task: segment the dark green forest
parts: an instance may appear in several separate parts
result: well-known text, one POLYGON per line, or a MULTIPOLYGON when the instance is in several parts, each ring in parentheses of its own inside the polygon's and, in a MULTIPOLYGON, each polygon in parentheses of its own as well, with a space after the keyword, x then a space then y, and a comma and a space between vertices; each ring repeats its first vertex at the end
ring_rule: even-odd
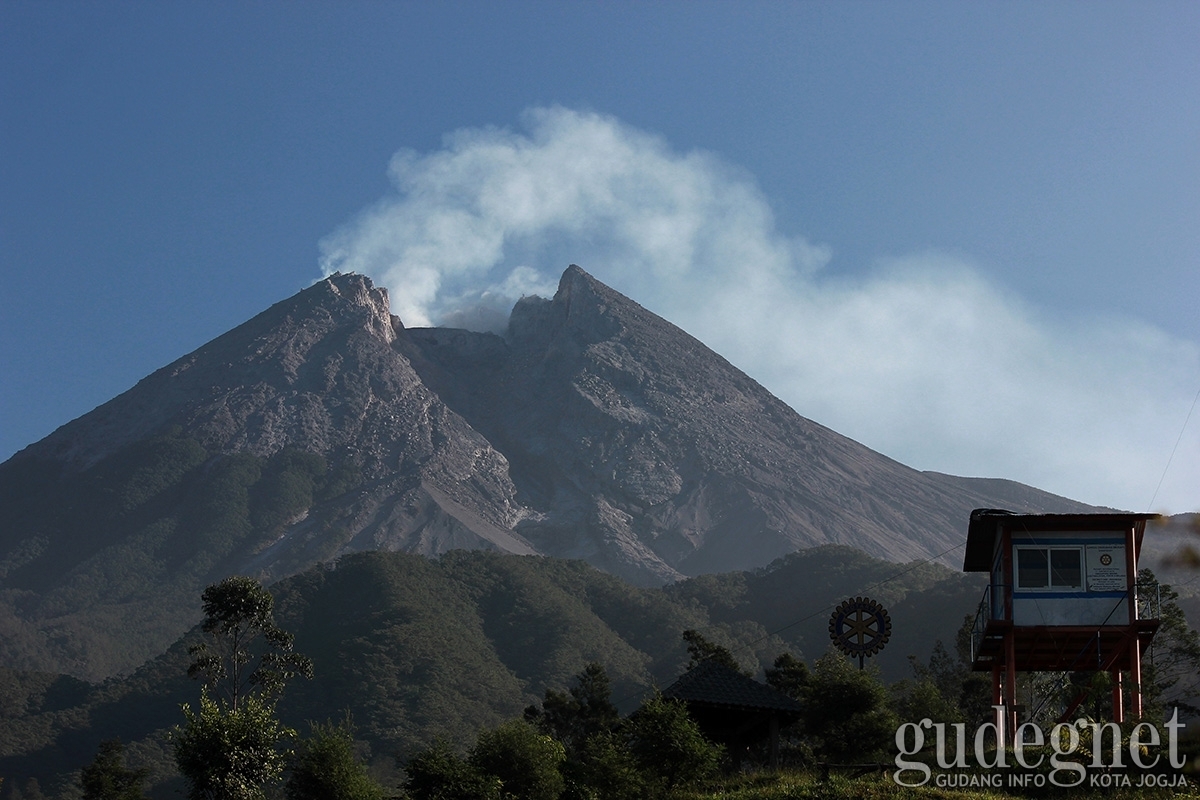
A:
MULTIPOLYGON (((524 710, 573 685, 589 663, 603 666, 615 708, 626 715, 674 681, 696 659, 682 633, 690 630, 729 655, 744 672, 795 688, 815 674, 828 681, 845 680, 845 671, 827 651, 829 610, 848 595, 868 593, 888 606, 893 620, 893 638, 868 671, 867 704, 876 709, 881 749, 899 717, 976 715, 987 706, 986 679, 966 672, 956 646, 960 627, 979 599, 978 580, 936 565, 884 563, 848 548, 824 547, 793 554, 759 571, 699 577, 658 589, 635 588, 580 562, 459 550, 435 560, 401 553, 363 552, 272 585, 276 624, 294 635, 295 650, 312 658, 313 678, 292 680, 276 706, 281 722, 297 732, 338 720, 352 720, 354 753, 385 785, 400 786, 403 765, 439 741, 452 753, 467 753, 481 734, 520 719, 524 710)), ((182 789, 165 732, 182 722, 181 703, 197 704, 201 686, 187 677, 193 648, 205 638, 199 628, 130 675, 93 685, 67 676, 5 670, 0 677, 0 769, 6 797, 79 797, 78 772, 95 758, 105 740, 120 739, 129 767, 144 771, 154 797, 174 797, 182 789)), ((1196 636, 1179 617, 1174 663, 1161 654, 1163 687, 1196 674, 1196 636)), ((832 753, 845 713, 818 703, 850 688, 810 695, 813 714, 825 714, 828 731, 815 741, 832 753)), ((811 739, 794 754, 810 761, 816 757, 811 739)))
MULTIPOLYGON (((613 679, 615 700, 627 712, 653 687, 669 685, 689 661, 680 633, 692 628, 731 650, 748 670, 761 672, 782 651, 813 659, 826 651, 829 605, 876 583, 874 594, 889 605, 896 625, 893 641, 881 660, 891 678, 908 674, 906 655, 927 656, 936 638, 950 639, 979 594, 975 582, 939 566, 899 567, 844 548, 824 548, 795 554, 759 572, 699 578, 660 589, 638 589, 582 563, 477 552, 454 552, 435 560, 398 553, 363 553, 273 585, 278 624, 296 634, 296 649, 313 657, 316 679, 294 684, 280 703, 280 715, 293 727, 351 714, 362 737, 383 760, 413 752, 441 735, 454 742, 470 742, 479 729, 512 718, 550 687, 563 687, 588 662, 602 663, 613 679)), ((5 723, 0 734, 0 771, 9 775, 51 774, 76 769, 93 756, 101 740, 116 737, 127 743, 132 757, 151 765, 162 760, 163 745, 156 733, 178 722, 180 703, 196 699, 197 686, 185 676, 194 633, 130 675, 93 686, 70 677, 6 670, 0 694, 5 723)))

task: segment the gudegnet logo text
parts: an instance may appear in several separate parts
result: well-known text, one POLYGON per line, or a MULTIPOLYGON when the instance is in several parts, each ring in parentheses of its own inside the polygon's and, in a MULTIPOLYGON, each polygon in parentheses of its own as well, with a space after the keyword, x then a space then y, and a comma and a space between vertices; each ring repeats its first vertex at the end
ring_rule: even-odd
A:
POLYGON ((1185 724, 1178 721, 1178 709, 1165 724, 1166 736, 1153 723, 1138 723, 1124 740, 1120 726, 1113 722, 1102 723, 1080 718, 1073 723, 1058 723, 1047 731, 1031 721, 1020 725, 1009 738, 998 723, 983 723, 969 740, 965 723, 935 723, 929 718, 903 724, 896 731, 895 783, 906 787, 935 786, 953 788, 1019 788, 1044 786, 1048 783, 1057 787, 1186 787, 1188 781, 1181 771, 1185 759, 1179 754, 1179 735, 1185 724), (914 758, 932 744, 938 774, 930 763, 914 758))

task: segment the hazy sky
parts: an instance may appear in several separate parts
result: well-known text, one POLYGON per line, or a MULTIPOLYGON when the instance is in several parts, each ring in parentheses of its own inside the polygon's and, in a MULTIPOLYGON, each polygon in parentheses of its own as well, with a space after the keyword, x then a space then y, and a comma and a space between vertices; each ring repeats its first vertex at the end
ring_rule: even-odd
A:
POLYGON ((405 324, 494 324, 520 294, 549 292, 571 262, 699 337, 805 415, 915 468, 1015 479, 1088 502, 1134 510, 1200 510, 1200 408, 1187 420, 1200 387, 1200 11, 1196 2, 682 3, 66 3, 4 1, 0 17, 0 459, 132 386, 137 380, 337 268, 364 271, 386 285, 405 324))

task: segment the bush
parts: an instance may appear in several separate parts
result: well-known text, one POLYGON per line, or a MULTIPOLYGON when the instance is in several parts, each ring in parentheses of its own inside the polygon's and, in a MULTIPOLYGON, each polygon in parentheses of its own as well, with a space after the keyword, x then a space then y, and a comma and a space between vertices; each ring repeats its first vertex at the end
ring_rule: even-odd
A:
POLYGON ((547 689, 541 706, 528 706, 524 713, 524 719, 540 731, 554 737, 565 745, 569 758, 590 736, 615 730, 620 723, 620 713, 611 700, 611 682, 603 666, 594 662, 589 664, 576 677, 576 685, 566 693, 547 689))
POLYGON ((383 788, 369 776, 365 766, 355 755, 352 729, 348 723, 344 725, 312 725, 311 736, 298 747, 285 788, 285 797, 289 800, 383 800, 383 788))
POLYGON ((409 796, 414 800, 500 800, 500 781, 495 777, 486 774, 458 755, 445 740, 439 739, 429 748, 415 755, 404 768, 407 775, 405 787, 409 796))
POLYGON ((704 738, 695 722, 690 717, 683 703, 656 695, 641 706, 629 720, 630 748, 641 769, 655 780, 663 793, 670 794, 675 788, 707 778, 717 771, 722 755, 722 749, 704 738))
POLYGON ((178 769, 189 784, 188 797, 194 800, 217 798, 224 800, 260 800, 265 797, 265 787, 277 781, 284 767, 285 756, 277 747, 280 740, 295 733, 280 724, 274 717, 272 708, 256 696, 246 697, 236 709, 203 693, 196 713, 186 703, 183 707, 186 724, 171 733, 178 769))
POLYGON ((525 721, 515 720, 502 724, 499 728, 480 734, 470 756, 471 763, 482 772, 499 777, 502 787, 502 796, 530 800, 556 800, 564 789, 564 781, 559 769, 565 758, 565 750, 561 743, 548 736, 539 733, 525 721))
POLYGON ((592 735, 584 741, 562 767, 566 785, 563 796, 564 800, 640 800, 647 795, 646 780, 625 740, 617 733, 605 732, 592 735))
POLYGON ((101 743, 96 758, 83 769, 80 778, 80 786, 83 790, 83 800, 145 800, 142 785, 148 773, 147 769, 135 770, 127 768, 124 763, 124 748, 119 740, 106 740, 101 743))
POLYGON ((888 706, 888 691, 879 679, 876 669, 861 670, 839 652, 831 651, 816 662, 808 689, 807 708, 804 719, 806 734, 813 738, 818 755, 827 760, 846 763, 875 757, 887 751, 893 741, 898 720, 888 706))

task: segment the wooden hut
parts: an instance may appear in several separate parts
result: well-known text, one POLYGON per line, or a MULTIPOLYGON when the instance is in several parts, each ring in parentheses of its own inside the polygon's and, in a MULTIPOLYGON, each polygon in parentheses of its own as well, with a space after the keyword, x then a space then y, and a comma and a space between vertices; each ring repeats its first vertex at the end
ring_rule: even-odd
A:
POLYGON ((798 701, 729 667, 714 661, 702 661, 680 677, 663 692, 663 696, 685 702, 690 715, 707 739, 725 746, 736 768, 750 747, 765 741, 768 746, 769 764, 778 767, 780 730, 799 719, 803 709, 798 701))

